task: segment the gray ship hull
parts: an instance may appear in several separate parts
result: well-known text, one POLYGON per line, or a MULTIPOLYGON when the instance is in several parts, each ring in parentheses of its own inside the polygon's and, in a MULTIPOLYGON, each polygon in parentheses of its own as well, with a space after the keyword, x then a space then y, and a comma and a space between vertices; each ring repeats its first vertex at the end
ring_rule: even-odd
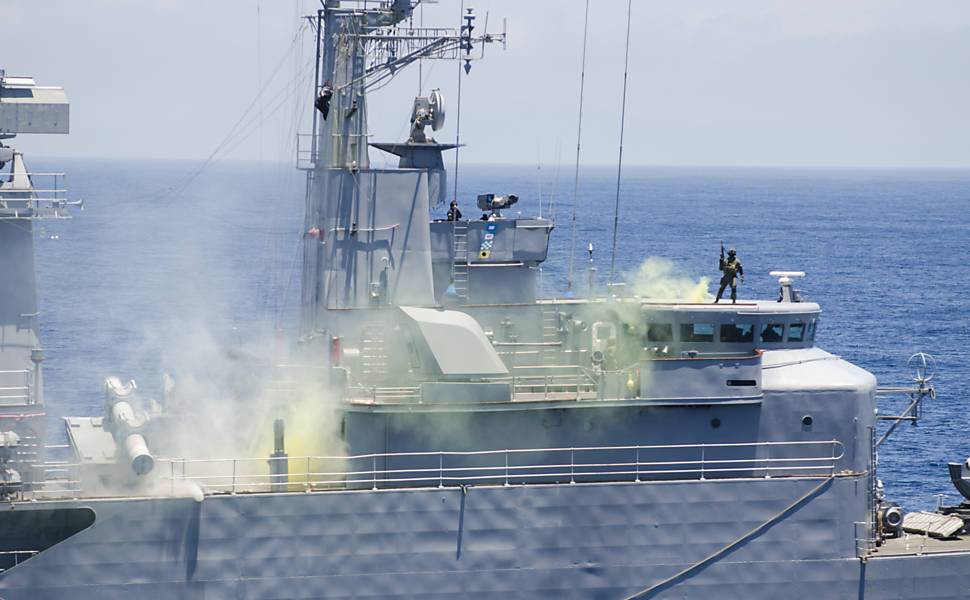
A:
POLYGON ((494 486, 207 496, 201 503, 189 498, 138 498, 19 503, 12 510, 42 511, 84 505, 96 514, 95 524, 0 574, 0 595, 6 600, 56 598, 392 598, 470 597, 481 598, 625 598, 687 570, 643 597, 664 598, 966 598, 970 593, 970 553, 965 545, 931 556, 917 548, 891 556, 857 557, 856 525, 867 517, 851 512, 866 489, 866 475, 848 474, 832 477, 494 486))

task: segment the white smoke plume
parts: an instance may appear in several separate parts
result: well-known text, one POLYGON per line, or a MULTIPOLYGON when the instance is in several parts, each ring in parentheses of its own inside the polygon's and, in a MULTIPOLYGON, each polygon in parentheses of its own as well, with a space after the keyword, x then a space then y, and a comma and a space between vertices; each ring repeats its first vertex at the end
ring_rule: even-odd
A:
POLYGON ((647 298, 661 300, 685 300, 689 302, 708 302, 713 300, 713 295, 709 290, 710 278, 702 277, 695 279, 685 274, 671 261, 664 258, 652 256, 647 258, 634 272, 628 274, 627 278, 635 295, 647 298))

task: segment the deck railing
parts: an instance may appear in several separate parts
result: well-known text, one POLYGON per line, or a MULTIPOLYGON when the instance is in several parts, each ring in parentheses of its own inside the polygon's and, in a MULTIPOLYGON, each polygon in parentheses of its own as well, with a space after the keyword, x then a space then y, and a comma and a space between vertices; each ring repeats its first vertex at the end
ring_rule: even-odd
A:
MULTIPOLYGON (((49 173, 34 172, 26 174, 32 187, 27 189, 15 188, 10 185, 0 187, 0 219, 41 218, 70 218, 67 208, 78 203, 68 201, 64 173, 49 173)), ((8 177, 6 173, 0 173, 0 184, 7 183, 8 177)))
POLYGON ((193 482, 209 493, 237 493, 241 492, 414 487, 450 487, 474 484, 512 485, 535 483, 559 483, 736 478, 765 478, 787 476, 822 476, 834 474, 839 461, 844 455, 844 446, 836 440, 827 441, 552 448, 450 452, 387 453, 352 456, 308 456, 283 458, 189 459, 158 459, 155 469, 175 486, 180 482, 193 482), (278 461, 275 470, 269 467, 274 461, 278 461))
MULTIPOLYGON (((510 401, 541 400, 558 401, 591 399, 596 397, 598 386, 596 379, 587 371, 575 365, 556 365, 552 366, 514 366, 510 375, 487 378, 489 383, 504 383, 510 386, 510 401)), ((353 402, 366 401, 375 404, 400 404, 417 403, 422 400, 421 386, 395 387, 358 383, 347 388, 347 397, 353 402)))
POLYGON ((30 388, 32 372, 28 369, 18 369, 16 370, 0 370, 0 404, 9 405, 29 404, 31 399, 30 388))
MULTIPOLYGON (((22 499, 46 499, 119 494, 162 494, 182 495, 198 489, 205 494, 405 488, 487 485, 572 484, 576 483, 675 480, 746 479, 829 476, 836 473, 845 450, 841 441, 821 441, 543 448, 453 452, 378 453, 353 456, 301 456, 282 458, 241 458, 207 459, 157 458, 152 474, 136 478, 121 464, 117 465, 120 480, 152 482, 145 489, 98 485, 99 491, 85 488, 85 466, 63 460, 45 464, 45 485, 26 485, 15 497, 22 499)), ((98 473, 104 475, 104 465, 98 466, 98 473)))

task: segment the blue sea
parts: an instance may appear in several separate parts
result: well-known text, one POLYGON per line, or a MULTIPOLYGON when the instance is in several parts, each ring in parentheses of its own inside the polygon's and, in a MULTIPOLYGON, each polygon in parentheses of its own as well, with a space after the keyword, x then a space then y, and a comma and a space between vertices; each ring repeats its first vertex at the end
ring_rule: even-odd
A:
MULTIPOLYGON (((624 167, 614 265, 618 282, 650 256, 669 258, 684 276, 716 280, 720 241, 737 249, 746 277, 739 294, 743 298, 776 299, 778 286, 769 270, 804 270, 808 276, 796 285, 823 308, 816 344, 876 374, 881 385, 908 385, 907 358, 920 350, 936 356, 935 399, 927 401, 919 426, 902 425, 879 450, 879 473, 889 498, 911 509, 935 507, 939 493, 951 504, 961 499, 949 481, 945 463, 970 456, 970 312, 966 298, 970 275, 970 170, 859 170, 624 167)), ((71 200, 84 199, 84 210, 74 209, 72 221, 45 221, 37 227, 37 273, 48 408, 51 415, 101 415, 103 379, 110 375, 135 379, 145 394, 160 397, 161 373, 185 358, 186 349, 203 343, 218 347, 250 346, 275 338, 278 327, 293 337, 298 309, 301 270, 298 251, 303 223, 305 178, 292 165, 272 163, 218 163, 200 170, 197 163, 36 159, 28 162, 33 171, 66 171, 71 200)), ((475 215, 474 195, 487 192, 519 194, 513 214, 552 216, 557 224, 540 280, 543 295, 564 295, 567 285, 573 200, 573 168, 489 166, 465 166, 459 172, 457 196, 466 216, 475 215)), ((586 245, 592 242, 600 286, 609 279, 616 193, 616 168, 583 168, 577 198, 576 259, 577 289, 585 289, 586 245)), ((881 415, 904 410, 906 397, 883 401, 881 415)), ((64 439, 57 423, 50 428, 51 443, 64 439)))

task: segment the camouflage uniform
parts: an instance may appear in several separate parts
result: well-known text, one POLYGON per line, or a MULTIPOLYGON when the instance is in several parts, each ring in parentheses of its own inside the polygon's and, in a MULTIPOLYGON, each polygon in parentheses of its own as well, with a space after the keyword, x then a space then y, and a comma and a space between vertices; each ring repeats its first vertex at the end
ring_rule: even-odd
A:
POLYGON ((724 273, 720 282, 720 287, 717 293, 715 304, 719 301, 726 287, 731 285, 731 295, 732 303, 736 302, 738 278, 738 275, 743 282, 743 269, 741 263, 736 257, 736 253, 734 249, 728 251, 728 258, 720 258, 719 269, 724 273))

